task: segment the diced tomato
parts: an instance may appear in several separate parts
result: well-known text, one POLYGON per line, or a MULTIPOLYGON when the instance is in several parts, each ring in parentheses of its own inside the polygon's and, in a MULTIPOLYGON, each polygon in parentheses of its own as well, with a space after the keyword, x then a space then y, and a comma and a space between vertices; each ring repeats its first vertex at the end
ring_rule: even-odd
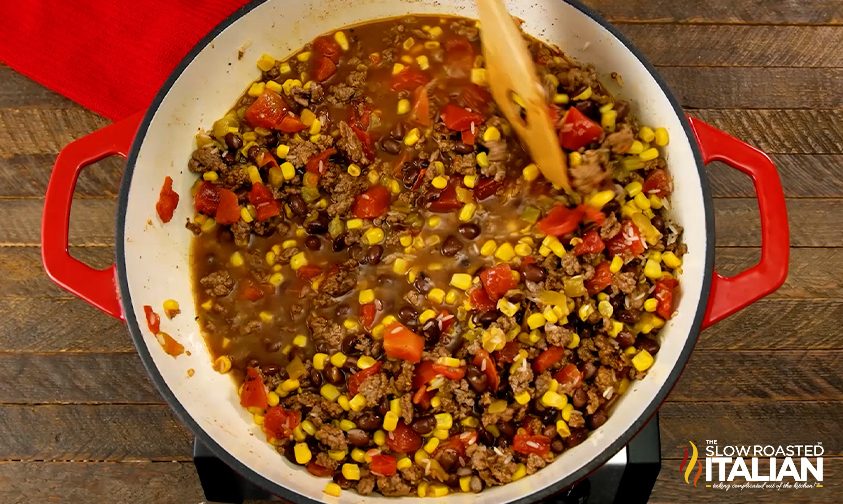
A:
POLYGON ((316 477, 330 477, 333 475, 333 471, 331 469, 316 463, 317 462, 311 462, 306 465, 306 470, 316 477))
POLYGON ((563 115, 561 110, 558 106, 552 105, 548 105, 548 114, 551 122, 555 127, 558 122, 563 115))
POLYGON ((500 383, 500 379, 496 367, 494 360, 486 350, 480 348, 476 350, 473 361, 473 364, 478 367, 486 376, 488 385, 492 391, 497 391, 500 383))
POLYGON ((301 279, 309 281, 316 277, 322 273, 322 269, 320 266, 312 264, 308 264, 299 268, 296 272, 296 276, 301 279))
POLYGON ((334 63, 339 63, 340 57, 342 50, 339 44, 330 36, 321 36, 313 41, 313 48, 316 53, 329 59, 334 63))
POLYGON ((604 290, 612 284, 613 276, 612 272, 610 270, 610 264, 608 261, 604 261, 595 268, 594 276, 585 282, 588 293, 592 296, 604 290))
POLYGON ((424 339, 420 336, 399 322, 396 321, 388 325, 384 334, 383 347, 385 352, 388 357, 404 360, 413 363, 419 362, 424 348, 424 339))
POLYGON ((430 401, 433 395, 433 391, 427 391, 425 387, 418 387, 412 398, 412 403, 418 405, 424 409, 427 409, 430 405, 430 401))
POLYGON ((266 293, 262 287, 252 280, 247 278, 240 283, 240 297, 250 301, 256 301, 263 298, 266 293))
POLYGON ((507 364, 514 362, 514 359, 520 349, 520 344, 516 341, 513 340, 506 343, 503 349, 495 352, 495 358, 498 363, 507 364))
POLYGON ((491 301, 495 302, 506 294, 507 291, 516 287, 518 282, 512 270, 508 264, 503 263, 484 270, 480 273, 480 279, 491 301))
POLYGON ((433 367, 434 361, 425 360, 416 365, 413 380, 413 388, 417 389, 424 386, 430 382, 437 374, 433 367))
POLYGON ((274 156, 266 149, 262 147, 256 157, 255 161, 258 167, 263 167, 268 165, 271 167, 279 166, 274 156))
POLYGON ((249 367, 246 371, 246 376, 240 396, 240 405, 247 408, 252 407, 256 407, 264 409, 268 407, 266 388, 262 377, 255 368, 249 367))
POLYGON ((495 309, 496 305, 489 297, 485 289, 479 286, 477 287, 473 287, 469 292, 469 299, 472 306, 476 309, 482 312, 489 311, 495 309))
POLYGON ((352 212, 355 217, 366 219, 373 219, 381 216, 388 210, 391 200, 391 196, 389 191, 385 186, 379 185, 374 185, 363 193, 357 196, 352 207, 352 212))
POLYGON ((478 437, 476 430, 469 430, 450 437, 439 444, 433 454, 433 458, 437 458, 441 454, 447 450, 452 450, 456 452, 459 457, 465 457, 467 448, 476 443, 478 437))
POLYGON ((372 473, 378 476, 382 476, 387 477, 396 474, 397 470, 397 461, 396 457, 386 454, 379 454, 373 456, 369 464, 369 468, 372 473))
POLYGON ((269 89, 265 89, 263 93, 247 108, 244 117, 247 123, 254 127, 261 127, 269 129, 276 129, 289 110, 289 106, 285 99, 275 92, 269 89))
POLYGON ((670 319, 672 317, 674 310, 674 296, 675 290, 678 285, 678 281, 673 278, 667 278, 657 281, 655 285, 654 296, 658 301, 656 312, 659 316, 666 320, 670 319))
POLYGON ((582 382, 582 374, 576 365, 569 363, 564 366, 558 371, 553 376, 556 381, 567 388, 574 389, 580 386, 582 382))
POLYGON ((312 65, 313 77, 317 82, 322 82, 330 78, 337 72, 337 64, 329 58, 324 56, 319 56, 314 59, 312 65))
POLYGON ((160 316, 154 312, 152 307, 148 305, 144 305, 143 307, 148 328, 153 334, 157 334, 160 330, 160 316))
POLYGON ((386 443, 390 450, 399 453, 413 453, 422 446, 422 440, 421 436, 405 424, 403 420, 399 420, 395 430, 387 434, 386 443))
POLYGON ((563 347, 555 346, 550 346, 542 352, 532 363, 533 370, 538 373, 541 373, 548 369, 561 360, 565 354, 565 350, 563 347))
POLYGON ((360 306, 360 319, 361 323, 366 329, 370 329, 373 325, 377 310, 375 303, 366 303, 360 306))
POLYGON ((563 118, 561 127, 559 131, 559 140, 561 145, 566 149, 574 151, 595 142, 599 140, 603 134, 603 130, 600 124, 593 121, 584 115, 580 110, 575 107, 570 107, 563 118))
POLYGON ((463 78, 468 76, 474 64, 475 56, 474 48, 471 43, 466 37, 460 36, 455 36, 445 40, 443 45, 445 52, 445 70, 450 77, 457 78, 463 78))
POLYGON ((288 439, 292 436, 294 429, 301 423, 301 412, 294 410, 287 410, 280 406, 269 407, 264 417, 263 429, 269 435, 279 440, 288 439))
POLYGON ((283 117, 277 125, 275 129, 279 130, 286 133, 296 133, 307 129, 307 126, 297 117, 291 113, 289 113, 283 117))
POLYGON ((264 221, 280 214, 280 205, 273 197, 271 191, 261 182, 252 183, 251 189, 248 195, 249 202, 255 207, 257 220, 264 221))
POLYGON ((546 216, 537 222, 536 227, 543 233, 547 235, 559 237, 572 233, 578 228, 583 216, 583 211, 579 207, 571 209, 560 203, 556 205, 547 212, 546 216))
POLYGON ((601 226, 605 221, 605 214, 600 210, 588 204, 582 204, 577 206, 583 213, 583 218, 585 222, 593 222, 601 226))
POLYGON ((161 345, 164 352, 171 356, 175 357, 184 353, 184 346, 182 345, 171 336, 164 332, 158 332, 156 337, 161 345))
POLYGON ((352 397, 357 394, 360 386, 367 378, 376 374, 381 371, 382 365, 381 361, 376 361, 373 365, 368 368, 359 371, 350 375, 347 380, 347 386, 349 393, 352 397))
POLYGON ((483 123, 484 117, 479 113, 468 110, 453 103, 448 103, 440 110, 440 116, 447 128, 453 131, 459 131, 470 130, 473 123, 477 127, 483 123))
POLYGON ((215 214, 220 201, 220 194, 216 185, 207 181, 202 181, 194 197, 194 207, 197 212, 205 215, 212 216, 215 214))
POLYGON ((633 256, 637 256, 641 254, 646 250, 644 242, 636 225, 631 220, 627 219, 621 222, 621 228, 620 232, 606 242, 606 245, 610 256, 628 253, 633 256))
POLYGON ((488 111, 488 108, 493 101, 492 97, 488 90, 478 85, 471 83, 462 88, 458 96, 457 100, 460 104, 473 110, 479 111, 484 113, 488 111))
POLYGON ((429 76, 425 73, 415 68, 407 66, 397 74, 393 76, 390 88, 393 91, 414 91, 417 87, 426 85, 430 80, 429 76))
POLYGON ((374 141, 371 135, 363 129, 355 126, 351 126, 352 130, 354 131, 355 135, 360 141, 362 145, 362 149, 365 156, 369 159, 374 159, 374 141))
POLYGON ((463 130, 461 133, 461 140, 463 144, 471 146, 475 145, 476 141, 476 134, 470 130, 463 130))
POLYGON ((482 201, 496 194, 497 192, 503 185, 503 181, 498 181, 491 177, 481 177, 476 183, 474 190, 474 194, 477 200, 482 201))
POLYGON ((462 379, 465 375, 466 371, 466 367, 452 367, 444 365, 434 363, 432 369, 437 373, 435 374, 440 375, 450 380, 458 380, 462 379))
POLYGON ((452 180, 439 194, 437 198, 428 204, 428 208, 431 212, 442 213, 447 213, 461 208, 464 204, 457 199, 456 188, 459 182, 456 180, 452 180))
POLYGON ((306 163, 306 171, 310 173, 321 175, 325 170, 327 166, 327 160, 338 151, 334 148, 329 148, 321 152, 310 157, 306 163))
POLYGON ((428 92, 426 86, 419 86, 413 93, 413 105, 410 120, 422 126, 426 127, 431 125, 430 110, 430 105, 428 92))
POLYGON ((216 222, 224 225, 233 224, 240 220, 241 214, 241 210, 238 203, 237 195, 229 189, 219 188, 219 204, 216 210, 215 217, 216 222))
POLYGON ((170 176, 166 176, 162 187, 159 194, 159 198, 156 204, 156 210, 160 219, 165 223, 169 222, 172 218, 179 201, 179 196, 172 188, 173 180, 170 176))
POLYGON ((576 245, 573 250, 574 255, 578 256, 591 253, 597 253, 601 252, 605 249, 605 245, 599 234, 596 230, 592 229, 584 234, 581 242, 576 245))
POLYGON ((440 330, 442 334, 447 334, 450 330, 456 323, 456 317, 451 314, 448 310, 442 310, 437 317, 437 322, 438 320, 440 326, 440 330))
POLYGON ((550 449, 551 440, 549 437, 542 435, 516 434, 514 437, 512 447, 515 452, 526 454, 536 454, 542 456, 548 453, 550 449))
POLYGON ((364 130, 368 130, 370 124, 371 116, 373 112, 372 107, 368 102, 354 102, 349 106, 348 119, 348 124, 353 128, 358 128, 364 130))
POLYGON ((670 195, 672 191, 672 185, 670 177, 666 171, 662 169, 656 169, 651 171, 647 178, 644 180, 642 191, 645 195, 655 195, 659 197, 666 197, 670 195))

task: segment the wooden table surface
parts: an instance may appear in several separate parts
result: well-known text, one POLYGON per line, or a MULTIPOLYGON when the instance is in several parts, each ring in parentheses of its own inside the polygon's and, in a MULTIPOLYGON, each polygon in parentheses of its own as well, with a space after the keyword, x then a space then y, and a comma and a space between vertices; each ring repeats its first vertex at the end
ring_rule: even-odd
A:
MULTIPOLYGON (((843 317, 843 0, 693 0, 591 0, 587 1, 629 36, 657 67, 689 112, 765 150, 776 161, 785 189, 791 225, 792 257, 789 279, 776 293, 703 333, 682 378, 660 411, 663 468, 652 496, 652 502, 840 502, 843 473, 843 342, 839 328, 843 317), (713 437, 724 443, 822 443, 825 448, 825 488, 777 494, 761 491, 726 494, 683 484, 677 468, 688 439, 700 443, 713 437)), ((77 502, 188 503, 203 500, 191 458, 191 435, 173 415, 148 380, 124 326, 53 285, 42 271, 39 245, 42 200, 55 156, 63 145, 109 123, 105 120, 0 64, 0 216, 0 317, 0 502, 77 502)), ((759 258, 759 228, 751 184, 736 172, 717 165, 709 170, 717 218, 717 265, 721 272, 733 273, 759 258)), ((115 200, 121 175, 121 163, 110 159, 84 172, 76 191, 71 230, 72 251, 77 257, 105 266, 113 256, 115 200)))

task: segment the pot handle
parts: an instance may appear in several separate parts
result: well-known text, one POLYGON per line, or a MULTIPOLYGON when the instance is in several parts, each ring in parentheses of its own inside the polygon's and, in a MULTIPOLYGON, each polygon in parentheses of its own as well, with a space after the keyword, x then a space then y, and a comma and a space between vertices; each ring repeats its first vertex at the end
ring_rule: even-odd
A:
POLYGON ((47 274, 55 283, 117 319, 124 319, 115 282, 115 268, 113 264, 105 269, 97 270, 71 256, 68 249, 69 221, 73 195, 78 177, 82 169, 111 155, 126 157, 144 113, 138 113, 93 132, 72 142, 63 148, 56 159, 46 192, 42 222, 42 261, 47 274))
POLYGON ((704 164, 714 161, 720 161, 746 174, 753 180, 760 214, 761 230, 761 258, 757 264, 734 276, 725 277, 714 270, 709 299, 702 326, 708 327, 774 291, 783 284, 787 276, 789 259, 789 231, 784 193, 776 167, 766 154, 754 147, 696 118, 689 116, 690 124, 701 151, 704 164))

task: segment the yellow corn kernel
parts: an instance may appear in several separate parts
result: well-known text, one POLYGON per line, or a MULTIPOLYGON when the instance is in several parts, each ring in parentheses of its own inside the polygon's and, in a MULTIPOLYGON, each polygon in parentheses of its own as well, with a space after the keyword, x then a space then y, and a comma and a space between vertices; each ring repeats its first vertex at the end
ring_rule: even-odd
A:
POLYGON ((277 389, 278 390, 283 393, 291 392, 299 388, 300 384, 299 379, 287 379, 280 383, 277 389))
POLYGON ((636 370, 640 372, 645 371, 651 367, 654 362, 654 359, 650 353, 646 350, 642 349, 631 359, 632 363, 636 370))
POLYGON ((247 208, 241 208, 240 211, 241 219, 245 222, 249 223, 253 221, 253 219, 252 215, 247 208))
POLYGON ((476 203, 466 203, 460 210, 458 216, 459 222, 468 222, 474 217, 477 207, 476 203))
POLYGON ((484 132, 483 137, 484 142, 492 142, 497 141, 501 139, 501 134, 498 128, 493 126, 489 126, 484 132))
POLYGON ((429 483, 425 482, 420 482, 417 488, 417 493, 418 497, 425 497, 428 495, 428 491, 429 483))
POLYGON ((450 429, 453 425, 453 418, 451 413, 441 413, 434 415, 436 422, 436 429, 450 429))
POLYGON ((616 255, 612 260, 609 268, 611 273, 618 273, 622 268, 624 263, 622 258, 620 256, 616 255))
POLYGON ((242 255, 239 251, 235 251, 231 256, 230 258, 230 262, 232 266, 239 267, 243 266, 245 261, 242 255))
POLYGON ((630 146, 627 152, 629 154, 639 154, 644 151, 644 146, 641 141, 635 140, 634 140, 630 146))
POLYGON ((346 457, 347 453, 347 449, 342 449, 344 450, 330 450, 328 451, 328 455, 331 459, 339 462, 344 460, 346 457))
POLYGON ((273 319, 273 314, 267 311, 262 311, 260 312, 259 313, 259 317, 264 323, 268 323, 272 321, 273 319))
POLYGON ((562 420, 558 420, 556 424, 556 430, 560 437, 565 438, 571 435, 569 427, 564 419, 562 420))
POLYGON ((615 337, 622 331, 624 326, 623 323, 616 320, 612 320, 611 322, 612 326, 608 333, 611 337, 615 337))
POLYGON ((399 257, 395 259, 394 263, 392 268, 394 273, 401 275, 404 275, 407 271, 409 266, 408 262, 404 259, 399 257))
POLYGON ((432 483, 429 487, 429 492, 428 492, 431 497, 441 497, 445 496, 449 494, 449 487, 443 484, 439 483, 432 483))
POLYGON ((611 318, 613 314, 613 307, 611 303, 607 300, 602 300, 598 302, 598 311, 600 315, 606 318, 611 318))
POLYGON ((428 310, 424 310, 418 317, 419 324, 423 324, 432 319, 436 317, 436 313, 435 311, 431 309, 426 309, 428 310))
POLYGON ((345 363, 347 359, 347 356, 341 352, 338 352, 333 354, 330 358, 330 363, 336 367, 342 367, 345 363))
POLYGON ((543 394, 540 401, 542 405, 546 407, 550 407, 561 410, 567 403, 567 398, 564 394, 560 394, 556 392, 549 390, 543 394))
POLYGON ((283 90, 283 89, 282 85, 275 81, 270 80, 266 82, 265 87, 267 89, 280 94, 283 90))
POLYGON ((646 126, 642 126, 639 131, 639 137, 642 141, 647 143, 652 142, 655 138, 655 134, 652 128, 646 126))
MULTIPOLYGON (((318 370, 324 370, 329 359, 328 355, 324 353, 316 353, 313 357, 313 367, 318 370)), ((336 387, 333 388, 336 389, 336 387)))
POLYGON ((346 226, 349 230, 358 229, 362 228, 363 224, 363 223, 362 219, 358 218, 354 218, 347 221, 346 222, 346 226))
POLYGON ((617 111, 613 110, 609 110, 601 113, 601 125, 606 131, 610 132, 614 132, 616 128, 617 111))
POLYGON ((669 134, 666 128, 660 127, 655 129, 654 134, 654 143, 658 146, 663 147, 668 145, 669 141, 669 134))
POLYGON ((267 54, 262 54, 257 62, 257 66, 261 71, 265 72, 271 69, 275 65, 276 61, 273 57, 267 54))
POLYGON ((403 140, 404 144, 408 146, 412 146, 416 144, 419 140, 422 137, 418 128, 413 128, 406 134, 403 140))
POLYGON ((639 193, 633 198, 633 202, 639 209, 643 210, 650 209, 651 205, 649 200, 647 196, 643 193, 639 193))
POLYGON ((655 159, 659 157, 659 153, 657 149, 653 147, 645 150, 639 154, 639 158, 643 161, 650 161, 655 159))
MULTIPOLYGON (((433 434, 433 436, 439 439, 440 440, 447 440, 450 435, 450 433, 448 429, 434 429, 433 434)), ((433 405, 433 399, 438 399, 438 395, 437 397, 434 397, 431 401, 431 405, 433 405)), ((440 406, 436 406, 434 407, 438 407, 440 406)))
POLYGON ((652 259, 648 259, 644 267, 644 273, 646 277, 652 279, 657 280, 661 278, 662 274, 662 270, 660 264, 656 261, 652 259))
POLYGON ((203 179, 207 181, 213 182, 219 179, 218 174, 216 171, 207 171, 203 173, 203 179))
POLYGON ((295 169, 294 165, 289 162, 285 162, 280 165, 280 171, 282 176, 284 180, 291 180, 296 177, 295 169))
POLYGON ((350 48, 348 39, 346 35, 343 31, 337 31, 334 35, 334 40, 336 41, 343 51, 347 51, 350 48))
POLYGON ((662 254, 662 262, 668 267, 672 269, 676 269, 682 266, 682 259, 677 256, 672 252, 669 251, 662 254))
POLYGON ((401 404, 400 399, 396 398, 389 400, 389 411, 393 411, 396 415, 400 415, 401 411, 401 404))
POLYGON ((297 463, 302 465, 306 464, 311 460, 312 456, 311 451, 306 443, 296 443, 294 447, 294 451, 295 459, 297 463))
POLYGON ((637 181, 633 181, 626 185, 625 189, 630 197, 633 198, 642 192, 643 187, 641 182, 637 181))
POLYGON ((397 461, 397 469, 402 470, 410 468, 412 465, 412 461, 409 457, 405 456, 404 456, 397 461))
POLYGON ((392 432, 396 429, 398 420, 398 415, 392 411, 388 411, 384 416, 383 425, 383 429, 388 432, 392 432))
POLYGON ((362 449, 358 448, 354 448, 351 452, 351 458, 356 462, 360 463, 364 463, 366 458, 365 452, 362 449))
POLYGON ((570 99, 568 95, 563 93, 556 93, 553 97, 553 103, 556 104, 565 104, 569 103, 570 99))
POLYGON ((526 257, 532 254, 532 248, 528 244, 524 243, 519 243, 515 245, 514 250, 516 254, 521 257, 526 257))
POLYGON ((431 183, 435 188, 439 189, 443 189, 447 186, 448 182, 447 178, 443 176, 437 176, 432 179, 431 183))
POLYGON ((487 240, 481 247, 480 251, 481 255, 486 256, 491 256, 495 252, 497 248, 497 243, 493 240, 487 240))
POLYGON ((574 409, 574 407, 572 404, 568 403, 562 409, 561 413, 562 419, 566 422, 568 422, 574 409))
POLYGON ((459 478, 459 482, 460 488, 462 492, 470 492, 471 490, 470 485, 472 477, 473 476, 464 476, 459 478))
POLYGON ((615 196, 614 191, 610 190, 605 190, 596 193, 588 199, 588 203, 592 206, 596 208, 600 209, 607 204, 613 200, 615 196))
POLYGON ((298 253, 293 255, 290 261, 290 265, 293 270, 297 270, 304 266, 308 264, 308 261, 303 251, 298 253))
POLYGON ((658 306, 658 300, 655 298, 648 298, 644 303, 643 307, 644 307, 645 311, 650 312, 655 312, 658 306))
POLYGON ((421 70, 427 70, 430 66, 428 57, 425 55, 420 55, 416 57, 416 61, 418 65, 421 70))
POLYGON ((404 50, 410 50, 415 44, 415 40, 413 37, 409 37, 403 42, 402 46, 404 50))
POLYGON ((479 426, 479 422, 478 418, 474 417, 467 417, 460 421, 460 425, 471 428, 475 428, 479 426))
POLYGON ((335 401, 340 395, 340 393, 336 386, 329 384, 323 384, 320 390, 320 394, 326 399, 330 401, 335 401))
POLYGON ((231 368, 232 363, 230 357, 224 355, 219 357, 214 361, 213 365, 213 369, 217 371, 218 373, 223 374, 227 373, 231 368))
POLYGON ((402 115, 406 114, 410 112, 411 106, 409 99, 399 99, 397 106, 397 114, 402 115))
POLYGON ((488 167, 490 164, 488 157, 488 156, 485 152, 481 152, 476 155, 476 162, 479 167, 484 168, 488 167))
POLYGON ((302 86, 302 82, 297 79, 288 79, 282 84, 282 88, 285 94, 289 95, 293 88, 300 87, 302 86))
POLYGON ((444 302, 445 295, 445 291, 439 288, 434 288, 427 295, 428 299, 435 303, 440 304, 444 302))
POLYGON ((525 390, 515 395, 514 398, 517 403, 521 405, 525 405, 530 402, 531 396, 529 392, 525 390))
POLYGON ((374 441, 377 446, 383 446, 386 442, 386 436, 387 436, 385 431, 379 429, 374 433, 373 438, 374 441))
POLYGON ((342 467, 341 472, 344 477, 349 480, 356 481, 360 479, 360 469, 357 464, 349 463, 345 463, 342 467))
POLYGON ((594 311, 594 307, 590 304, 582 304, 578 310, 578 315, 581 321, 585 321, 589 318, 594 311))
POLYGON ((432 454, 434 450, 438 447, 440 441, 438 438, 432 437, 424 444, 423 448, 426 452, 432 454))
POLYGON ((514 304, 509 301, 505 298, 500 298, 497 303, 497 309, 509 317, 514 317, 520 308, 520 304, 514 304))
POLYGON ((634 356, 637 352, 638 351, 634 346, 630 346, 624 350, 624 354, 631 356, 634 356))
POLYGON ((316 115, 309 109, 305 108, 300 115, 300 119, 302 123, 306 126, 311 126, 316 119, 316 115))
POLYGON ((355 164, 356 163, 351 163, 347 168, 347 173, 353 177, 357 177, 361 175, 362 171, 359 165, 355 164))
POLYGON ((526 468, 524 464, 523 463, 519 463, 516 469, 513 473, 512 477, 512 481, 516 481, 521 479, 526 476, 526 468))
POLYGON ((579 94, 571 98, 575 101, 580 101, 587 100, 592 97, 593 92, 592 88, 589 86, 583 91, 579 94))
POLYGON ((451 276, 450 285, 457 288, 462 290, 466 290, 471 287, 472 281, 472 276, 466 273, 456 273, 451 276))
POLYGON ((395 75, 399 74, 400 72, 404 70, 405 66, 403 64, 399 63, 394 63, 392 70, 392 74, 395 75))
POLYGON ((494 401, 488 406, 487 411, 492 414, 501 413, 505 411, 507 407, 507 403, 506 400, 501 399, 494 401))
POLYGON ((527 324, 530 329, 536 329, 544 326, 546 322, 544 315, 540 313, 534 313, 527 317, 527 324))
POLYGON ((506 242, 499 246, 495 252, 495 257, 503 261, 510 261, 516 256, 515 251, 513 246, 510 243, 506 242))
POLYGON ((577 333, 573 333, 571 339, 571 340, 566 347, 567 348, 572 349, 578 347, 580 342, 580 337, 577 333))
POLYGON ((358 296, 358 300, 360 304, 366 304, 374 302, 375 298, 375 292, 371 289, 365 289, 360 291, 358 296))
POLYGON ((485 68, 471 68, 470 78, 471 82, 479 86, 487 86, 487 72, 485 68))
POLYGON ((572 166, 577 166, 581 164, 582 164, 582 155, 578 152, 571 152, 569 155, 569 165, 572 166))
POLYGON ((254 97, 260 96, 264 91, 265 87, 265 83, 261 82, 254 82, 250 87, 248 91, 248 95, 254 97))
POLYGON ((533 181, 537 179, 539 175, 539 171, 537 167, 534 163, 530 163, 522 169, 522 175, 525 180, 529 181, 533 181))

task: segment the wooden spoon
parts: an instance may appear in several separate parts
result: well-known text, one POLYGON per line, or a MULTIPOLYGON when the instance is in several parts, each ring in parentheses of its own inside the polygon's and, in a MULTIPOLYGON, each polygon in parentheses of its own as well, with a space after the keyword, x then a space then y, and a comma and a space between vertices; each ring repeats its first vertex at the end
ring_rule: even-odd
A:
POLYGON ((486 66, 487 78, 494 98, 524 144, 542 174, 556 186, 570 192, 566 161, 563 155, 549 115, 547 101, 526 44, 502 0, 477 0, 481 28, 480 32, 486 66), (525 115, 522 120, 521 107, 513 101, 513 92, 522 100, 525 115))

